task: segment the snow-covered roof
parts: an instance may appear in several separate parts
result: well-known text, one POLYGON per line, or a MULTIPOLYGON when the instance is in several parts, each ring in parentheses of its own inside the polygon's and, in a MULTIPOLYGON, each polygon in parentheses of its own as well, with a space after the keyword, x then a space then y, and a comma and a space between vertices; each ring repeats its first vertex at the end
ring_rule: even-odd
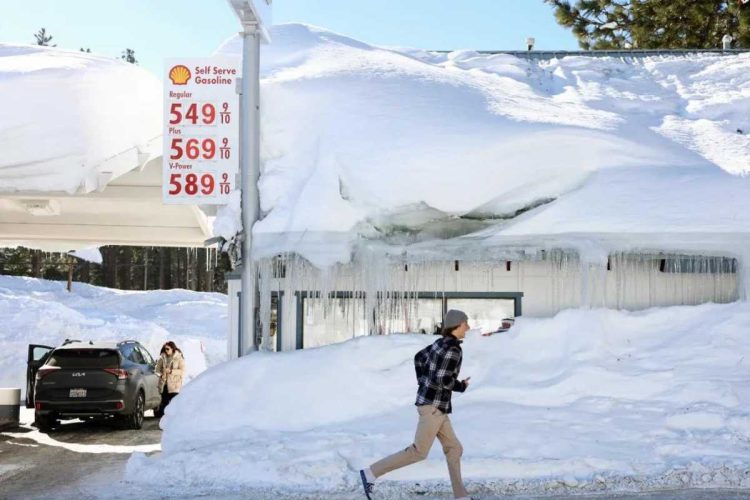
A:
POLYGON ((106 244, 200 246, 211 233, 205 212, 193 206, 164 206, 162 202, 161 146, 162 88, 158 78, 142 68, 116 59, 46 47, 0 44, 0 219, 0 246, 23 245, 47 250, 64 251, 106 244))
POLYGON ((0 192, 28 191, 87 192, 103 188, 111 180, 146 163, 148 159, 160 153, 162 94, 160 81, 146 70, 120 60, 48 47, 0 44, 0 178, 0 192))
MULTIPOLYGON (((349 259, 354 246, 364 241, 385 240, 408 252, 419 239, 452 236, 484 228, 482 244, 503 244, 503 238, 486 238, 487 232, 526 237, 565 233, 748 232, 750 184, 744 176, 750 168, 750 54, 644 58, 633 62, 612 58, 569 57, 547 61, 531 61, 504 54, 487 55, 465 50, 446 54, 413 50, 379 48, 315 27, 293 24, 272 27, 272 43, 262 48, 262 172, 260 183, 262 218, 254 227, 256 256, 295 251, 322 265, 349 259)), ((219 51, 224 54, 240 54, 239 38, 233 38, 219 51)))

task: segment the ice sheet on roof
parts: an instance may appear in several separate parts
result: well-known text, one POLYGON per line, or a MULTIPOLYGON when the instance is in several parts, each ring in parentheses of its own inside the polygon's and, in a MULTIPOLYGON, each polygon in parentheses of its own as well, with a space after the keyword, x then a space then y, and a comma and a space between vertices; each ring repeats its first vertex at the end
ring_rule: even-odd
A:
MULTIPOLYGON (((443 54, 382 49, 308 25, 282 25, 273 28, 273 42, 262 49, 262 170, 260 190, 263 219, 254 226, 256 256, 295 250, 319 264, 347 260, 353 243, 361 238, 382 239, 399 230, 418 239, 424 225, 464 217, 474 221, 515 216, 518 212, 567 195, 590 183, 595 173, 609 169, 629 170, 628 185, 649 179, 697 169, 724 175, 722 182, 748 195, 748 182, 736 175, 750 172, 750 55, 643 58, 635 61, 575 57, 534 63, 508 55, 486 55, 465 51, 443 54), (667 167, 663 175, 652 172, 667 167)), ((679 196, 683 185, 674 183, 665 208, 659 198, 649 200, 649 211, 693 209, 691 196, 679 196)), ((619 230, 654 231, 670 221, 640 217, 619 223, 619 230)), ((219 52, 239 55, 240 39, 232 39, 219 52)), ((747 209, 736 196, 721 211, 747 209)), ((551 230, 540 222, 533 227, 540 235, 551 230)))
POLYGON ((160 152, 159 137, 161 133, 161 86, 157 78, 142 68, 115 59, 47 47, 0 44, 0 192, 17 191, 88 191, 102 187, 111 179, 134 168, 150 156, 160 152))

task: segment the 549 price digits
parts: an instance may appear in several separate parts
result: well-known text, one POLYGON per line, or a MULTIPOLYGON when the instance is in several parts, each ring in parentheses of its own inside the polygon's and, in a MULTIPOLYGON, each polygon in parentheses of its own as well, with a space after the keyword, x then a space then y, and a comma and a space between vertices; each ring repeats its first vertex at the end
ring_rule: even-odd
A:
MULTIPOLYGON (((216 107, 211 103, 205 103, 201 105, 198 103, 189 103, 173 102, 170 106, 170 125, 177 125, 185 122, 189 122, 193 125, 197 125, 199 122, 204 125, 212 125, 216 121, 217 115, 216 107)), ((220 123, 225 124, 231 123, 231 117, 232 113, 229 107, 229 103, 223 102, 219 113, 220 123)))

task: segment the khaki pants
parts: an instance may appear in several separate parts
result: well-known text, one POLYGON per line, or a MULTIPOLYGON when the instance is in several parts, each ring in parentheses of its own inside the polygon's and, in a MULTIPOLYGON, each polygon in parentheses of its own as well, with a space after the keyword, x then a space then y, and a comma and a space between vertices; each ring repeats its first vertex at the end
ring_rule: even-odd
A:
POLYGON ((454 495, 457 498, 468 496, 461 479, 460 460, 464 449, 454 433, 449 416, 433 406, 418 406, 419 420, 415 437, 414 443, 405 449, 387 457, 373 464, 370 468, 375 477, 379 477, 391 471, 417 462, 426 459, 436 436, 441 442, 446 458, 450 478, 454 495))

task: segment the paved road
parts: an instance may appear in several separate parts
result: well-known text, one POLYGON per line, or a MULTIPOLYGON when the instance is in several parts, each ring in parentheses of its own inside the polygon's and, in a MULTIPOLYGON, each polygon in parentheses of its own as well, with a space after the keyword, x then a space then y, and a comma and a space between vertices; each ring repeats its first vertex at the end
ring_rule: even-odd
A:
MULTIPOLYGON (((260 491, 218 494, 214 491, 152 491, 122 481, 127 460, 134 450, 157 454, 161 435, 157 419, 147 418, 141 431, 117 430, 108 425, 78 422, 67 424, 47 435, 41 434, 28 424, 29 413, 25 411, 23 419, 27 422, 21 429, 0 434, 0 499, 68 499, 83 500, 94 499, 171 498, 292 499, 360 500, 365 497, 350 493, 283 496, 260 491)), ((644 499, 667 500, 750 499, 750 492, 741 491, 693 490, 681 490, 635 494, 607 494, 570 496, 566 495, 548 496, 482 497, 482 500, 497 500, 511 498, 518 500, 538 499, 571 500, 589 499, 604 500, 640 500, 644 499)), ((404 492, 396 496, 376 496, 375 500, 416 498, 422 500, 439 500, 435 497, 404 492)))
POLYGON ((65 424, 46 435, 40 433, 30 425, 29 412, 24 412, 22 419, 24 425, 20 429, 0 433, 0 499, 41 498, 96 498, 106 490, 106 478, 110 477, 115 484, 120 481, 126 463, 131 453, 138 450, 146 452, 159 448, 161 432, 158 426, 158 420, 152 417, 146 419, 142 430, 119 430, 108 424, 96 422, 77 422, 65 424), (91 488, 93 478, 104 483, 95 486, 105 486, 103 491, 91 488))

